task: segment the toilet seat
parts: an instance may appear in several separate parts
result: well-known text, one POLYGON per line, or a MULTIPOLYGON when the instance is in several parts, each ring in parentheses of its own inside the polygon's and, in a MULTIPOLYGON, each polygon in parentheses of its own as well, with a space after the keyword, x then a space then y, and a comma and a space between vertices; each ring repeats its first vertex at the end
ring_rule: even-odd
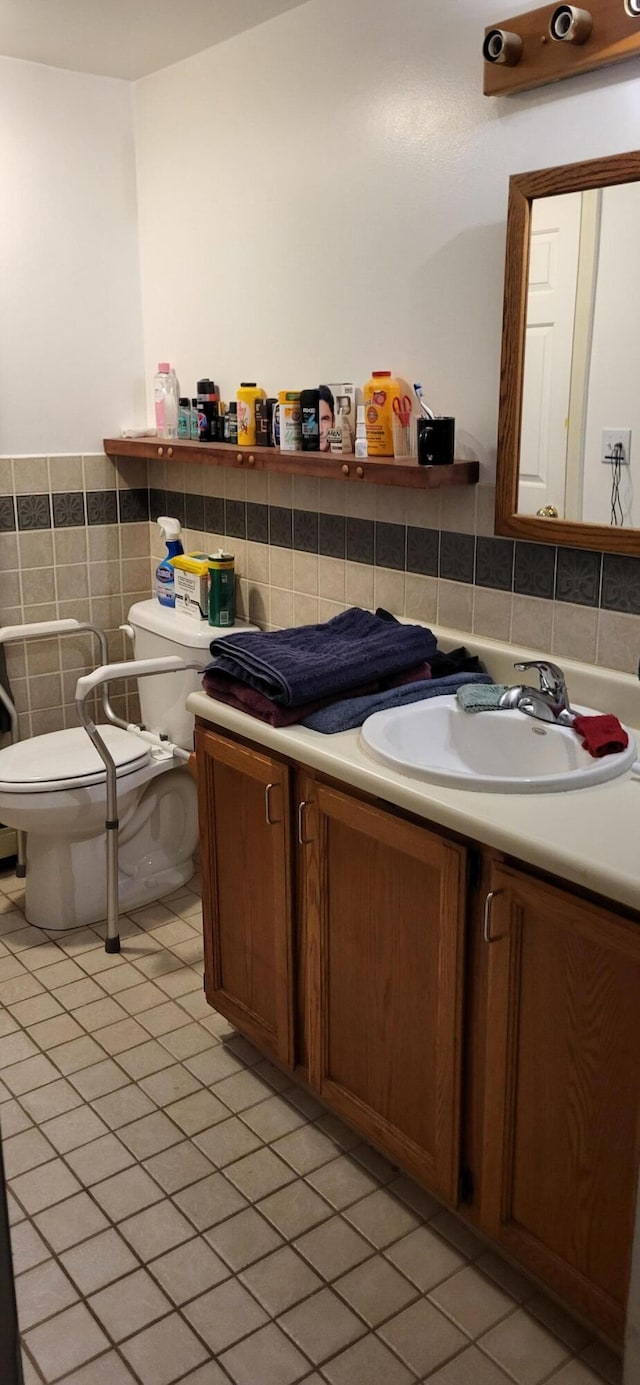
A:
MULTIPOLYGON (((70 729, 48 733, 11 745, 0 751, 0 792, 9 794, 42 793, 94 785, 105 781, 106 771, 102 761, 82 726, 70 729)), ((133 733, 108 724, 100 727, 101 735, 116 764, 117 777, 121 778, 143 768, 150 760, 149 744, 133 733)))

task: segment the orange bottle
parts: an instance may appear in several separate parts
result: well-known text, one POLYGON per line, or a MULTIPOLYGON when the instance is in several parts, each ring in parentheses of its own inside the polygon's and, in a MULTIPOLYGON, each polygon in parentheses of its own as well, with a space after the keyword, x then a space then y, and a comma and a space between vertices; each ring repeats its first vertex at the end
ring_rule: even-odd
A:
POLYGON ((393 431, 394 403, 402 394, 400 381, 392 376, 390 371, 374 371, 371 378, 364 387, 365 418, 368 452, 369 457, 394 455, 393 431))

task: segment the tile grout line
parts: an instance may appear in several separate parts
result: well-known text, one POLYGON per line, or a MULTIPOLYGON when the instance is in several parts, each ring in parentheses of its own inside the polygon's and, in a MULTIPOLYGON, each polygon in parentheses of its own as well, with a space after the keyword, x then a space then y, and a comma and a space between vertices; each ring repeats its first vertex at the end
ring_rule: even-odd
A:
MULTIPOLYGON (((252 1133, 260 1142, 257 1152, 261 1150, 270 1150, 272 1145, 276 1144, 279 1140, 283 1138, 282 1134, 275 1135, 271 1140, 265 1140, 250 1126, 243 1119, 244 1113, 251 1110, 256 1106, 261 1104, 263 1100, 271 1100, 274 1096, 277 1100, 279 1098, 287 1100, 286 1093, 289 1089, 278 1087, 274 1087, 269 1081, 267 1075, 265 1091, 261 1097, 256 1101, 238 1111, 229 1108, 229 1117, 224 1117, 224 1121, 230 1118, 236 1118, 248 1129, 252 1131, 252 1133)), ((338 1208, 333 1204, 327 1202, 327 1209, 328 1215, 317 1225, 322 1226, 328 1221, 336 1217, 350 1225, 353 1225, 342 1215, 352 1207, 357 1206, 359 1202, 366 1201, 366 1198, 373 1194, 366 1194, 363 1198, 359 1197, 348 1203, 343 1207, 338 1208)), ((316 1269, 312 1261, 308 1261, 303 1250, 298 1250, 293 1241, 306 1233, 300 1232, 296 1238, 289 1237, 285 1237, 285 1244, 294 1249, 294 1253, 300 1254, 303 1260, 311 1265, 315 1273, 320 1274, 323 1283, 323 1287, 330 1287, 335 1284, 335 1280, 327 1279, 325 1274, 316 1269)), ((371 1248, 371 1254, 365 1257, 363 1264, 367 1264, 377 1256, 389 1263, 386 1259, 385 1251, 389 1250, 391 1246, 394 1242, 390 1243, 390 1246, 379 1248, 372 1243, 367 1235, 356 1228, 366 1241, 371 1248)), ((328 1167, 342 1157, 352 1158, 357 1157, 353 1150, 342 1148, 339 1143, 336 1143, 335 1148, 336 1151, 334 1156, 318 1167, 328 1167)), ((360 1314, 346 1299, 349 1309, 360 1321, 364 1321, 365 1334, 372 1334, 377 1337, 377 1329, 390 1319, 381 1320, 374 1329, 362 1318, 360 1314)), ((417 1287, 400 1272, 402 1277, 413 1291, 414 1295, 411 1302, 416 1302, 423 1298, 429 1302, 429 1297, 427 1293, 421 1294, 417 1287)), ((99 989, 103 991, 103 997, 113 999, 122 992, 113 992, 115 993, 106 992, 100 984, 95 978, 101 974, 99 970, 97 973, 87 972, 88 979, 93 980, 99 989)), ((308 1179, 306 1175, 300 1175, 293 1165, 289 1165, 285 1155, 280 1155, 279 1151, 273 1150, 278 1158, 283 1158, 284 1161, 300 1181, 313 1188, 313 1184, 308 1184, 308 1179)), ((157 1282, 153 1273, 152 1266, 154 1262, 145 1263, 141 1258, 137 1251, 130 1247, 131 1251, 134 1256, 147 1272, 151 1273, 154 1282, 157 1282)), ((216 1096, 215 1088, 219 1083, 214 1083, 210 1086, 200 1080, 195 1074, 191 1073, 191 1076, 200 1084, 197 1091, 209 1091, 216 1096)), ((213 1039, 212 1049, 215 1053, 219 1047, 224 1051, 224 1046, 219 1037, 209 1029, 204 1029, 208 1036, 213 1039)), ((177 1122, 172 1122, 177 1131, 179 1128, 179 1137, 178 1144, 185 1139, 191 1143, 195 1143, 195 1138, 198 1133, 206 1133, 204 1132, 194 1132, 194 1136, 190 1136, 177 1126, 177 1122)), ((252 1067, 257 1066, 263 1061, 258 1057, 258 1063, 254 1062, 253 1064, 248 1063, 247 1059, 239 1054, 238 1059, 241 1066, 241 1071, 251 1071, 252 1067)), ((205 1020, 202 1018, 194 1018, 189 1010, 183 1006, 185 1013, 188 1017, 186 1025, 182 1027, 187 1027, 191 1023, 205 1027, 205 1020)), ((239 1280, 239 1275, 243 1273, 243 1269, 250 1267, 248 1266, 240 1267, 236 1272, 229 1267, 229 1274, 223 1282, 227 1282, 227 1280, 243 1282, 242 1280, 239 1280)), ((323 1112, 319 1115, 314 1115, 311 1117, 306 1117, 306 1125, 310 1127, 320 1128, 317 1123, 322 1120, 326 1114, 323 1112)), ((153 1178, 153 1174, 149 1174, 159 1187, 163 1196, 160 1200, 166 1200, 170 1205, 174 1206, 175 1204, 173 1195, 167 1193, 160 1183, 158 1184, 158 1180, 153 1178)), ((187 1059, 178 1058, 167 1049, 167 1051, 170 1061, 168 1065, 170 1067, 175 1065, 186 1066, 187 1059)), ((197 1239, 201 1239, 205 1240, 204 1230, 199 1233, 197 1228, 194 1228, 194 1235, 187 1237, 186 1241, 179 1243, 186 1246, 197 1239)), ((180 1004, 180 996, 175 997, 163 992, 159 992, 162 997, 158 1004, 163 1004, 172 1002, 180 1004)), ((144 984, 148 982, 155 985, 155 979, 148 977, 146 973, 142 972, 140 974, 141 979, 139 983, 135 982, 133 987, 129 987, 123 988, 123 993, 128 989, 133 989, 139 984, 144 984)), ((230 1161, 228 1164, 220 1166, 213 1165, 215 1172, 220 1173, 225 1177, 224 1170, 233 1167, 233 1165, 242 1161, 242 1159, 230 1161)), ((70 1080, 70 1083, 77 1092, 73 1080, 75 1073, 66 1074, 61 1071, 57 1077, 51 1081, 64 1080, 70 1080)), ((130 1074, 123 1070, 127 1080, 127 1085, 135 1087, 139 1087, 139 1082, 145 1079, 141 1078, 136 1080, 130 1074)), ((88 1109, 93 1110, 93 1102, 101 1099, 99 1097, 91 1098, 84 1098, 80 1092, 82 1100, 80 1104, 86 1106, 88 1109)), ((393 1181, 397 1175, 394 1171, 394 1178, 388 1179, 386 1185, 384 1180, 374 1175, 379 1190, 383 1190, 388 1186, 389 1182, 393 1181)), ((514 1300, 514 1306, 512 1310, 497 1321, 503 1321, 517 1312, 523 1305, 519 1304, 517 1300, 514 1300)), ((113 1061, 116 1067, 121 1067, 117 1060, 120 1055, 114 1055, 105 1050, 107 1061, 113 1061)), ((115 1138, 118 1139, 118 1130, 126 1129, 128 1125, 136 1123, 135 1122, 125 1122, 124 1126, 118 1127, 116 1129, 110 1128, 109 1133, 114 1134, 115 1138)), ((146 1032, 149 1033, 151 1041, 155 1041, 160 1043, 162 1047, 166 1047, 162 1043, 163 1035, 154 1035, 151 1030, 146 1032)), ((473 1264, 479 1253, 483 1253, 483 1251, 476 1253, 475 1257, 471 1258, 468 1253, 463 1253, 463 1258, 469 1266, 473 1264)), ((77 1021, 88 1037, 94 1037, 94 1035, 99 1033, 99 1030, 92 1031, 87 1029, 81 1021, 77 1021)), ((460 1326, 455 1323, 455 1319, 451 1319, 445 1309, 440 1309, 438 1305, 433 1305, 438 1312, 442 1313, 443 1317, 449 1321, 453 1321, 456 1326, 460 1326)), ((28 1026, 23 1025, 19 1020, 15 1020, 15 1016, 12 1016, 18 1026, 18 1032, 28 1033, 28 1026)), ((423 1225, 428 1225, 430 1219, 426 1218, 423 1213, 418 1212, 415 1214, 419 1217, 419 1222, 423 1225)), ((37 1122, 33 1122, 27 1110, 24 1115, 28 1117, 30 1124, 28 1129, 40 1129, 37 1122)), ((170 1312, 177 1312, 182 1321, 185 1321, 180 1310, 186 1305, 181 1305, 179 1309, 176 1305, 172 1305, 170 1312)), ((265 1220, 258 1205, 249 1199, 249 1206, 258 1212, 262 1220, 265 1220)), ((59 1265, 66 1277, 66 1272, 63 1265, 60 1263, 59 1256, 54 1251, 53 1256, 54 1262, 59 1265)), ((149 1113, 150 1115, 156 1114, 159 1109, 164 1115, 167 1111, 150 1097, 150 1099, 157 1109, 155 1113, 149 1113)), ((232 1218, 236 1214, 232 1212, 231 1217, 225 1217, 218 1223, 214 1223, 214 1226, 223 1225, 232 1218)), ((107 1213, 107 1219, 111 1225, 116 1230, 116 1234, 121 1235, 118 1229, 118 1223, 114 1223, 111 1218, 107 1213)), ((239 1339, 237 1343, 231 1344, 234 1346, 254 1335, 254 1332, 250 1332, 239 1339)), ((20 1110, 24 1110, 19 1097, 13 1097, 13 1093, 11 1099, 16 1101, 17 1106, 20 1110)), ((135 1162, 134 1166, 144 1167, 144 1161, 134 1156, 135 1162)), ((459 1272, 459 1266, 451 1275, 444 1277, 446 1278, 438 1283, 444 1283, 456 1273, 459 1272)), ((469 1336, 469 1342, 459 1349, 461 1352, 467 1349, 468 1345, 475 1340, 469 1336)), ((76 1148, 86 1148, 91 1146, 94 1141, 88 1141, 83 1144, 76 1148)), ((438 1229, 434 1228, 434 1232, 446 1244, 450 1244, 446 1238, 440 1237, 438 1229)), ((65 1155, 58 1155, 56 1150, 56 1157, 60 1158, 61 1162, 66 1165, 65 1155)), ((136 1021, 136 1012, 132 1013, 127 1013, 127 1017, 136 1021)), ((343 1301, 343 1296, 338 1289, 331 1290, 337 1294, 341 1301, 343 1301)), ((196 1179, 193 1183, 185 1185, 185 1187, 191 1187, 196 1186, 200 1179, 196 1179)), ((171 949, 164 944, 160 944, 161 950, 171 951, 171 949)), ((93 1238, 87 1237, 77 1244, 85 1244, 93 1238)), ((260 1256, 257 1260, 251 1263, 258 1263, 267 1257, 260 1256)), ((65 1015, 69 1014, 73 1017, 73 1011, 68 1011, 65 1006, 65 1015)), ((202 1295, 196 1294, 193 1299, 188 1301, 189 1304, 202 1295)), ((432 1215, 437 1216, 440 1209, 439 1205, 432 1215)), ((69 956, 65 952, 64 956, 69 960, 73 960, 73 956, 69 956)), ((411 1203, 405 1203, 403 1199, 399 1198, 403 1205, 411 1206, 411 1203)), ((48 992, 45 985, 44 992, 54 995, 56 991, 48 992)), ((178 1033, 180 1029, 172 1031, 165 1031, 165 1033, 178 1033)), ((141 1329, 137 1329, 131 1336, 136 1336, 141 1329)), ((305 1299, 301 1300, 301 1302, 307 1301, 307 1299, 315 1295, 311 1294, 305 1299)), ((115 1023, 125 1023, 124 1019, 113 1022, 115 1023)), ((189 970, 189 965, 183 962, 182 965, 189 970)), ((186 1320, 191 1331, 194 1331, 191 1324, 186 1320)), ((44 967, 39 970, 47 972, 48 967, 44 967)), ((430 1293, 440 1285, 436 1285, 428 1292, 430 1293)), ((461 1330, 465 1336, 468 1335, 463 1327, 461 1330)), ((27 1213, 26 1220, 32 1222, 30 1217, 27 1213)), ((156 1259, 162 1258, 162 1255, 169 1252, 163 1252, 156 1259)), ((100 1323, 101 1330, 106 1331, 102 1323, 100 1323)), ((19 957, 19 953, 11 953, 15 957, 19 957)), ((87 1191, 91 1197, 91 1189, 83 1189, 87 1191)), ((45 1244, 49 1246, 45 1236, 43 1238, 45 1244)), ((457 1351, 453 1357, 448 1359, 455 1359, 455 1355, 461 1354, 457 1351)), ((111 1341, 110 1335, 107 1331, 107 1339, 111 1341)), ((391 1195, 395 1197, 400 1197, 395 1192, 391 1195)), ((162 923, 155 926, 155 928, 162 927, 162 923)), ((304 1110, 300 1110, 300 1114, 304 1116, 304 1110)), ((22 1206, 18 1197, 17 1199, 18 1205, 22 1206)), ((118 1345, 114 1344, 116 1352, 118 1350, 118 1345)), ((312 1369, 321 1369, 318 1367, 314 1367, 312 1362, 312 1369)), ((144 931, 154 932, 153 928, 144 931)), ((107 1028, 111 1026, 100 1026, 100 1028, 107 1028)), ((275 1323, 276 1319, 272 1317, 271 1321, 275 1323)), ((333 1357, 329 1357, 327 1361, 335 1359, 333 1357)), ((37 1040, 32 1040, 38 1047, 37 1040)), ((227 1179, 231 1186, 236 1187, 227 1179)), ((87 949, 87 951, 93 951, 96 949, 87 949)), ((29 973, 35 976, 39 973, 29 973)), ((138 1047, 139 1045, 135 1044, 131 1047, 138 1047)), ((220 1081, 228 1080, 223 1077, 220 1081)), ((108 1180, 100 1180, 97 1182, 109 1181, 108 1180)), ((195 967, 191 967, 190 969, 195 971, 195 967)), ((40 1050, 46 1054, 47 1050, 40 1050)), ((268 1221, 264 1224, 272 1225, 268 1221)), ((80 1069, 76 1071, 84 1071, 84 1069, 80 1069)), ((366 1163, 362 1166, 366 1169, 366 1163)), ((147 1326, 153 1326, 153 1324, 147 1324, 147 1326)), ((81 963, 80 968, 84 970, 81 963)), ((128 1052, 128 1049, 121 1052, 128 1052)), ((220 1098, 225 1105, 223 1098, 220 1098)), ((73 1150, 66 1153, 73 1153, 73 1150)), ((126 1275, 119 1277, 121 1278, 126 1277, 126 1275)), ((441 1362, 440 1367, 445 1363, 441 1362)), ((185 1069, 190 1073, 190 1069, 185 1069)), ((170 1121, 172 1117, 167 1117, 170 1121)), ((314 1170, 309 1170, 310 1174, 314 1170)), ((111 1282, 121 1282, 119 1280, 111 1282)), ((393 1347, 388 1349, 393 1351, 393 1347)), ((60 948, 61 953, 64 949, 60 948)), ((135 961, 132 965, 136 966, 135 961)), ((297 1350, 299 1345, 296 1343, 297 1350)), ((160 1069, 161 1072, 166 1069, 160 1069)), ((150 1077, 155 1074, 149 1074, 150 1077)), ((293 1086, 290 1090, 293 1092, 293 1086)), ((192 1094, 196 1096, 197 1092, 192 1094)), ((27 1095, 26 1092, 21 1095, 27 1095)), ((218 1125, 223 1122, 217 1122, 218 1125)), ((305 1128, 305 1126, 296 1128, 305 1128)), ((109 1175, 113 1177, 118 1175, 109 1175)), ((492 1324, 493 1327, 498 1324, 492 1324)), ((122 1339, 126 1341, 131 1339, 122 1339)), ((296 1133, 295 1132, 286 1132, 288 1133, 296 1133)), ((319 1191, 314 1188, 315 1192, 319 1191)), ((195 990, 192 994, 196 994, 195 990)), ((140 1089, 144 1092, 144 1088, 140 1089)), ((149 1095, 145 1091, 145 1095, 149 1095)), ((207 1128, 215 1128, 215 1126, 207 1128)), ((181 1213, 183 1209, 179 1209, 181 1213)), ((310 1230, 316 1228, 308 1228, 310 1230)), ((337 1278, 341 1278, 340 1274, 337 1278)), ((163 1321, 162 1317, 159 1321, 163 1321)), ((567 1351, 571 1350, 567 1347, 567 1351)), ((205 1048, 204 1052, 208 1051, 205 1048)), ((136 1216, 136 1213, 131 1214, 136 1216)), ((317 1291, 322 1293, 322 1290, 317 1291)), ((45 1321, 50 1321, 50 1318, 45 1321)), ((142 1331, 146 1330, 143 1327, 142 1331)), ((362 1341, 362 1338, 357 1339, 362 1341)), ((65 989, 63 987, 58 989, 65 989)), ((83 1008, 82 1006, 76 1008, 83 1008)), ((301 1108, 296 1107, 297 1110, 301 1108)), ((567 1345, 562 1343, 563 1346, 567 1345)), ((43 1021, 45 1024, 47 1021, 43 1021)), ((146 1040, 142 1042, 148 1042, 146 1040)), ((140 1119, 146 1119, 144 1117, 140 1119)), ((33 1167, 39 1167, 38 1165, 33 1167)), ((206 1175, 208 1178, 210 1175, 206 1175)), ((214 1228, 208 1228, 211 1230, 214 1228)), ((228 1348, 224 1348, 226 1351, 228 1348)), ((340 1352, 336 1354, 342 1354, 340 1352)), ((102 1355, 105 1353, 99 1353, 102 1355)), ((494 1359, 489 1357, 488 1359, 494 1359)), ((132 936, 135 937, 134 933, 132 936)), ((250 1289, 248 1292, 251 1293, 250 1289)), ((118 1003, 116 999, 116 1004, 118 1003)), ((173 1146, 168 1147, 172 1148, 173 1146)))

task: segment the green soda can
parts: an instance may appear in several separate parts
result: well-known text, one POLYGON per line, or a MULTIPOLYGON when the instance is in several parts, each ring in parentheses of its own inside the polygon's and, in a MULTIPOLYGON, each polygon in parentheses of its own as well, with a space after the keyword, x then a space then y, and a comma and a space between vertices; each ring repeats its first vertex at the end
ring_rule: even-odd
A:
POLYGON ((209 625, 217 627, 226 627, 233 626, 235 622, 235 575, 233 555, 220 551, 210 557, 209 567, 210 581, 209 604, 209 625))

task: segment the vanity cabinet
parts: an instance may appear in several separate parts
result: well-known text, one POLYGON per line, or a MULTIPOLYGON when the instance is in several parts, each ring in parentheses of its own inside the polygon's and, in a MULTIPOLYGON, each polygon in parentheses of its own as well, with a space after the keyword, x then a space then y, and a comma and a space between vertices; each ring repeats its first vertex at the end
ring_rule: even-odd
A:
POLYGON ((292 942, 292 889, 289 770, 283 763, 265 753, 249 749, 208 730, 196 730, 200 835, 203 869, 203 900, 206 996, 210 1003, 271 1057, 290 1067, 294 1062, 292 942))
POLYGON ((461 1083, 462 977, 465 913, 466 849, 315 779, 301 777, 299 807, 302 920, 307 959, 307 1045, 309 1082, 327 1104, 445 1199, 457 1200, 461 1083))
POLYGON ((629 1272, 640 1143, 640 928, 626 918, 501 863, 492 865, 484 923, 487 967, 482 1148, 483 1177, 478 1215, 480 1225, 494 1240, 612 1335, 621 1335, 629 1272))
POLYGON ((635 919, 540 878, 494 851, 463 841, 264 751, 198 724, 196 739, 203 871, 206 998, 266 1054, 297 1074, 337 1114, 452 1207, 491 1240, 615 1340, 622 1340, 640 1152, 640 930, 635 919))

